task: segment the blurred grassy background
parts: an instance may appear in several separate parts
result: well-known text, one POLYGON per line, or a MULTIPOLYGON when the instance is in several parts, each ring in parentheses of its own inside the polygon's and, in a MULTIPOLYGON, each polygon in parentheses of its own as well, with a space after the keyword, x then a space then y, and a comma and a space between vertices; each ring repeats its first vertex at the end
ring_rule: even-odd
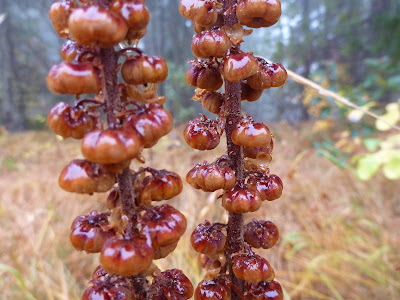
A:
MULTIPOLYGON (((280 228, 281 239, 273 249, 261 251, 276 269, 277 279, 285 287, 286 299, 400 299, 400 272, 395 270, 400 264, 398 248, 400 240, 400 208, 398 204, 400 188, 398 182, 390 181, 379 175, 369 182, 359 182, 349 170, 339 168, 325 159, 315 156, 316 150, 307 142, 311 132, 309 124, 302 124, 300 131, 283 124, 270 124, 272 131, 276 136, 276 145, 271 170, 284 180, 284 195, 276 202, 264 203, 260 211, 246 215, 246 221, 256 217, 271 220, 280 228)), ((93 270, 98 264, 98 255, 90 255, 73 250, 68 238, 70 225, 75 217, 95 209, 104 210, 106 194, 90 196, 75 195, 64 192, 57 185, 58 174, 64 165, 74 158, 80 157, 79 142, 70 140, 61 141, 49 132, 29 132, 0 135, 0 237, 2 244, 0 255, 0 299, 79 299, 93 270)), ((194 227, 205 219, 212 220, 228 219, 218 199, 219 193, 202 193, 185 184, 182 194, 168 203, 178 207, 188 218, 188 228, 176 251, 167 258, 156 262, 163 269, 177 267, 183 269, 195 284, 201 280, 203 273, 197 265, 196 255, 189 244, 189 237, 194 227)), ((181 138, 182 128, 178 128, 145 153, 146 163, 157 168, 165 168, 178 172, 183 178, 194 162, 213 159, 223 151, 222 144, 214 151, 200 152, 188 148, 181 138)), ((139 164, 133 163, 130 167, 137 168, 139 164)))

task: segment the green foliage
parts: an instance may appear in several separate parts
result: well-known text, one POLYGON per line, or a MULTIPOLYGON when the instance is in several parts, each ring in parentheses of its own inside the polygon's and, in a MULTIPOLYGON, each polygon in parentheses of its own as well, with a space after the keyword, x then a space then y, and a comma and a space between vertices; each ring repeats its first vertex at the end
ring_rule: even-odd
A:
POLYGON ((41 130, 47 127, 47 121, 45 116, 41 114, 38 114, 32 117, 33 118, 28 119, 29 128, 33 129, 34 130, 41 130))
POLYGON ((192 118, 196 113, 196 107, 190 99, 193 93, 193 89, 188 86, 185 80, 185 75, 187 66, 180 64, 175 64, 172 62, 168 62, 169 74, 167 83, 166 88, 166 94, 168 99, 166 103, 167 108, 169 109, 174 117, 175 123, 179 124, 184 122, 192 118))
POLYGON ((377 101, 381 100, 385 101, 384 97, 391 93, 396 93, 400 92, 400 61, 394 63, 393 58, 385 56, 378 58, 369 58, 364 61, 366 68, 367 66, 366 75, 361 83, 361 87, 367 92, 369 96, 372 100, 377 101))
POLYGON ((340 168, 346 168, 352 170, 351 166, 347 163, 347 161, 350 155, 349 153, 341 150, 334 145, 333 141, 329 140, 322 142, 316 142, 312 145, 317 149, 317 155, 328 159, 333 163, 340 168))
MULTIPOLYGON (((371 178, 381 169, 382 169, 384 176, 392 180, 400 179, 400 133, 391 133, 381 139, 376 138, 374 139, 365 139, 364 144, 370 152, 353 157, 353 162, 357 164, 356 173, 359 178, 363 180, 367 180, 371 178)), ((395 103, 391 103, 386 106, 386 112, 381 116, 382 120, 376 120, 376 128, 381 131, 389 131, 392 127, 390 124, 394 125, 400 123, 400 102, 395 103)))

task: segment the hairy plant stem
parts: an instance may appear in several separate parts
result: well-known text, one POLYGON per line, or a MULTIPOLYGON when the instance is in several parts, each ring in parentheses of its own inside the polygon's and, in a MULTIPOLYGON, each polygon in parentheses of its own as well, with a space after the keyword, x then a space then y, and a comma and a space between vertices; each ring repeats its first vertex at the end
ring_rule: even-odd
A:
MULTIPOLYGON (((230 160, 231 168, 235 171, 237 183, 242 183, 244 180, 243 153, 243 148, 234 144, 231 138, 232 132, 236 125, 240 121, 241 115, 241 82, 231 82, 225 79, 225 102, 224 104, 226 116, 225 129, 227 140, 227 149, 230 160)), ((242 293, 244 293, 244 282, 236 278, 232 270, 232 255, 241 250, 243 243, 243 214, 229 213, 228 227, 227 230, 228 238, 227 261, 228 263, 230 276, 233 284, 237 286, 242 293)), ((238 22, 236 15, 236 11, 233 6, 237 4, 237 0, 224 0, 224 11, 226 14, 224 17, 224 24, 229 27, 231 27, 238 22)), ((240 300, 241 298, 232 288, 232 300, 240 300)), ((239 46, 231 49, 232 53, 239 51, 239 46)))
MULTIPOLYGON (((100 51, 100 58, 103 68, 102 87, 103 97, 104 95, 105 109, 108 126, 112 129, 116 127, 117 123, 116 113, 120 105, 120 102, 118 90, 118 53, 112 48, 102 49, 100 51)), ((126 230, 128 234, 134 233, 137 229, 137 218, 135 201, 135 197, 132 180, 132 174, 128 166, 122 173, 117 175, 117 180, 119 191, 119 196, 121 200, 123 213, 129 218, 131 226, 126 230)), ((132 279, 136 290, 138 299, 146 299, 147 287, 147 283, 144 274, 140 274, 132 279)))

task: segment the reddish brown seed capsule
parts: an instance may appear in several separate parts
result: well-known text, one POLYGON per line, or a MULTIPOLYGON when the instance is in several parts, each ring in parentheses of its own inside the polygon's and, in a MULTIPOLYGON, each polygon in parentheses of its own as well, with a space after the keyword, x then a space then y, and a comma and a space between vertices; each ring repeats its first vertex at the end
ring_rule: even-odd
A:
POLYGON ((222 30, 218 28, 214 28, 214 29, 201 32, 193 37, 191 46, 193 54, 198 57, 207 58, 214 57, 218 58, 222 58, 228 52, 231 47, 231 42, 227 34, 222 30))
POLYGON ((47 122, 51 130, 55 133, 65 138, 71 137, 75 139, 81 139, 90 131, 101 127, 101 123, 99 114, 95 111, 87 111, 83 109, 75 108, 71 108, 67 103, 61 102, 54 107, 50 110, 47 118, 47 122))
POLYGON ((268 261, 258 255, 252 254, 242 254, 234 257, 233 262, 232 269, 235 275, 238 279, 243 280, 250 283, 257 283, 263 281, 269 281, 274 279, 275 275, 273 270, 268 261))
POLYGON ((248 183, 252 188, 257 190, 260 194, 263 200, 272 201, 278 199, 282 194, 283 188, 283 184, 281 180, 278 176, 273 174, 271 175, 256 174, 248 178, 248 183))
POLYGON ((194 298, 196 300, 216 300, 214 299, 223 300, 230 300, 231 298, 230 286, 230 282, 226 276, 218 276, 212 280, 204 280, 199 283, 195 291, 194 298))
POLYGON ((279 238, 279 231, 276 225, 270 221, 254 220, 245 226, 244 233, 244 239, 251 247, 267 249, 271 248, 275 245, 279 238))
POLYGON ((269 145, 271 140, 271 135, 269 130, 267 126, 262 123, 255 123, 250 120, 244 120, 237 124, 234 129, 231 136, 232 140, 236 145, 252 147, 265 147, 269 145))
POLYGON ((267 27, 274 25, 279 19, 281 15, 281 4, 279 0, 240 0, 237 4, 236 12, 239 22, 243 25, 254 28, 267 27))
POLYGON ((224 21, 223 14, 221 13, 219 13, 216 22, 212 24, 207 26, 203 26, 195 22, 193 22, 193 30, 197 33, 199 33, 206 30, 209 30, 216 26, 216 27, 220 27, 224 26, 224 21))
POLYGON ((131 238, 131 239, 115 237, 107 240, 102 249, 100 257, 100 261, 103 269, 109 273, 124 276, 134 276, 145 271, 152 263, 154 252, 153 248, 147 244, 145 240, 137 238, 131 238))
POLYGON ((162 273, 154 279, 150 288, 150 294, 148 299, 153 300, 183 300, 190 299, 193 295, 194 289, 192 284, 188 278, 184 274, 181 270, 175 269, 171 269, 173 270, 168 270, 162 273))
POLYGON ((84 51, 84 47, 80 45, 74 41, 70 40, 67 40, 62 46, 60 52, 61 58, 66 62, 71 62, 76 61, 77 57, 84 51))
POLYGON ((208 26, 212 25, 216 23, 218 17, 218 13, 216 8, 216 4, 214 0, 180 0, 179 11, 182 16, 187 18, 203 26, 208 26))
POLYGON ((158 83, 162 82, 167 78, 168 74, 168 70, 167 65, 164 59, 160 56, 156 56, 138 55, 140 56, 129 57, 122 66, 121 73, 123 78, 126 83, 136 85, 151 83, 158 83))
POLYGON ((276 281, 268 281, 266 282, 262 282, 254 284, 250 284, 247 288, 248 293, 247 291, 246 299, 251 300, 282 300, 284 299, 283 292, 281 285, 276 281))
POLYGON ((191 147, 195 149, 202 150, 211 150, 217 147, 220 141, 220 135, 217 124, 214 120, 210 120, 192 119, 188 124, 184 131, 184 138, 187 144, 191 147))
POLYGON ((202 190, 207 192, 211 192, 215 191, 219 189, 229 190, 233 188, 235 184, 236 179, 234 171, 228 166, 223 166, 218 164, 212 163, 214 164, 206 164, 200 167, 197 172, 197 179, 196 183, 200 186, 202 190))
POLYGON ((227 81, 236 82, 242 79, 249 77, 253 75, 257 72, 258 68, 258 64, 253 55, 249 53, 246 53, 242 53, 234 54, 230 54, 225 57, 222 62, 221 67, 221 73, 227 81))
POLYGON ((258 191, 255 190, 246 185, 242 187, 237 185, 231 190, 224 193, 222 197, 222 204, 224 208, 230 212, 239 213, 245 213, 257 211, 260 207, 262 201, 261 196, 258 191))
POLYGON ((284 85, 287 80, 288 77, 286 69, 280 64, 278 63, 272 63, 269 69, 269 70, 272 74, 271 75, 271 82, 272 80, 271 86, 274 87, 280 87, 284 85))
POLYGON ((90 94, 99 92, 101 88, 100 71, 90 63, 81 63, 77 64, 67 63, 61 63, 53 66, 50 70, 47 76, 47 83, 49 90, 57 94, 90 94))
POLYGON ((92 279, 97 279, 108 275, 108 274, 100 265, 93 271, 92 275, 92 279))
POLYGON ((104 48, 112 47, 113 46, 124 40, 128 30, 127 24, 121 16, 113 12, 98 6, 93 5, 89 6, 83 7, 74 10, 74 12, 69 16, 68 24, 71 37, 77 42, 82 45, 91 46, 98 46, 104 48))
POLYGON ((185 216, 175 208, 166 204, 164 205, 154 207, 146 212, 142 217, 140 222, 142 226, 141 232, 146 236, 150 237, 154 248, 164 247, 178 242, 180 238, 186 230, 187 222, 185 216))
POLYGON ((74 160, 64 168, 61 173, 58 182, 60 187, 68 192, 83 193, 91 194, 95 192, 106 192, 111 189, 115 182, 115 175, 105 170, 102 165, 100 165, 84 160, 74 160))
POLYGON ((88 133, 84 138, 81 145, 82 154, 90 161, 105 164, 109 164, 118 163, 123 161, 132 159, 138 156, 143 147, 140 137, 133 131, 121 129, 108 129, 106 130, 95 130, 88 133))
POLYGON ((247 77, 247 82, 250 87, 254 89, 267 89, 271 87, 280 87, 286 82, 287 78, 287 72, 281 64, 275 63, 269 63, 261 58, 257 58, 259 62, 259 69, 256 74, 248 78, 247 77))
POLYGON ((261 147, 249 147, 245 146, 243 147, 243 151, 244 157, 250 158, 253 159, 257 159, 265 157, 272 154, 273 148, 273 139, 271 139, 270 145, 265 147, 259 148, 261 147))
POLYGON ((95 285, 91 287, 87 288, 82 296, 81 300, 135 300, 135 293, 130 289, 128 287, 122 286, 119 284, 114 285, 105 283, 103 284, 95 285))
POLYGON ((201 189, 201 187, 197 182, 197 173, 199 169, 202 166, 199 164, 197 164, 187 173, 186 178, 187 183, 188 183, 193 187, 197 189, 201 189))
POLYGON ((128 26, 130 30, 136 30, 134 31, 145 29, 150 19, 150 14, 143 1, 139 0, 131 1, 119 0, 115 0, 112 4, 111 9, 121 15, 124 19, 128 26))
POLYGON ((70 241, 74 248, 80 251, 85 251, 89 253, 96 253, 100 252, 104 243, 111 237, 115 236, 115 232, 111 230, 106 231, 102 229, 105 228, 109 225, 108 219, 109 215, 108 213, 97 213, 97 211, 92 211, 89 215, 85 216, 78 216, 74 221, 71 226, 70 241))
POLYGON ((204 108, 210 112, 215 114, 219 114, 221 110, 221 106, 223 105, 225 97, 225 95, 221 93, 217 92, 206 92, 202 98, 202 99, 201 103, 204 108))
POLYGON ((269 89, 272 85, 272 81, 269 70, 269 67, 261 64, 259 67, 259 69, 254 75, 247 78, 247 82, 248 84, 252 89, 259 90, 269 89))
POLYGON ((68 27, 68 19, 74 9, 78 7, 75 1, 66 0, 62 0, 54 3, 52 5, 49 12, 49 18, 56 32, 60 37, 64 38, 68 37, 69 32, 68 27))
POLYGON ((156 104, 150 104, 138 113, 134 113, 127 116, 123 123, 124 128, 133 130, 137 132, 140 136, 143 142, 144 148, 150 148, 156 144, 160 138, 167 134, 172 130, 173 124, 173 118, 171 114, 160 105, 156 104))
POLYGON ((241 100, 246 100, 250 102, 253 102, 259 99, 261 96, 263 92, 263 90, 261 89, 254 89, 247 84, 248 83, 244 83, 242 84, 241 95, 241 100))
POLYGON ((144 28, 142 29, 136 30, 132 28, 131 27, 128 31, 126 38, 128 41, 137 40, 142 38, 146 35, 147 29, 148 28, 144 28))
POLYGON ((178 195, 182 192, 183 186, 182 181, 179 175, 173 172, 170 172, 165 170, 161 170, 151 176, 147 176, 140 182, 140 186, 137 192, 137 195, 141 203, 148 203, 151 201, 157 201, 168 200, 178 195))
POLYGON ((219 253, 223 253, 225 250, 227 240, 226 236, 223 232, 223 227, 219 224, 211 224, 208 220, 197 226, 193 232, 191 236, 191 244, 195 251, 205 254, 210 255, 214 255, 219 253))
POLYGON ((154 257, 155 260, 164 258, 174 251, 176 248, 178 244, 179 243, 174 243, 169 245, 157 248, 155 248, 153 247, 155 252, 154 257))
POLYGON ((222 86, 223 82, 220 71, 216 67, 208 65, 201 63, 195 63, 190 66, 185 75, 185 78, 188 84, 192 86, 211 91, 218 90, 222 86))

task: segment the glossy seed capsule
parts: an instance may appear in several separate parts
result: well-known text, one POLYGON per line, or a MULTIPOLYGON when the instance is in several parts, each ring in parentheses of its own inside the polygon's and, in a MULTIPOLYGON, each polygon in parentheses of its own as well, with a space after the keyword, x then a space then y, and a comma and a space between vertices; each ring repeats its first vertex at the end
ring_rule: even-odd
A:
POLYGON ((195 63, 190 66, 185 75, 186 80, 189 85, 210 91, 214 91, 219 89, 222 86, 223 82, 220 71, 216 67, 202 64, 203 63, 195 63))
POLYGON ((268 127, 261 123, 256 123, 250 120, 244 120, 237 124, 232 132, 232 140, 236 145, 252 147, 265 147, 269 145, 271 141, 271 134, 268 127))
POLYGON ((281 285, 276 281, 272 280, 273 281, 258 282, 260 283, 253 284, 249 284, 247 287, 247 291, 246 299, 251 300, 282 300, 284 299, 283 292, 281 285))
POLYGON ((204 280, 200 282, 196 288, 194 295, 194 300, 216 300, 214 299, 223 300, 230 300, 231 298, 230 283, 229 279, 225 276, 220 275, 211 280, 204 280))
POLYGON ((236 54, 230 54, 226 56, 223 60, 221 64, 221 73, 224 77, 226 79, 232 82, 237 82, 245 78, 249 77, 253 75, 257 72, 258 68, 258 64, 256 60, 252 54, 243 52, 236 54))
POLYGON ((100 261, 103 269, 109 273, 124 276, 134 276, 143 272, 151 265, 154 255, 154 250, 145 240, 136 238, 125 238, 115 237, 108 240, 103 246, 100 257, 100 261))
POLYGON ((203 26, 209 26, 215 24, 218 18, 218 14, 216 6, 214 1, 204 0, 180 0, 179 11, 182 16, 187 18, 203 26))
POLYGON ((110 10, 94 5, 84 7, 80 7, 73 11, 68 20, 68 26, 72 39, 82 45, 89 46, 97 46, 105 48, 111 47, 124 40, 128 31, 128 27, 124 19, 119 15, 110 10))
POLYGON ((134 57, 129 57, 126 61, 122 66, 121 70, 121 74, 125 82, 129 84, 136 85, 151 83, 160 83, 166 80, 168 74, 168 70, 166 62, 163 58, 159 56, 154 56, 141 55, 134 57))
POLYGON ((251 247, 267 249, 271 248, 275 245, 279 238, 279 231, 276 225, 270 221, 257 220, 253 220, 253 221, 247 224, 244 229, 244 239, 251 247))
POLYGON ((100 70, 91 63, 73 63, 63 62, 55 65, 51 68, 47 76, 47 84, 50 91, 57 94, 87 94, 96 93, 101 90, 100 70))
POLYGON ((143 235, 150 237, 152 244, 154 248, 164 247, 178 242, 180 238, 186 230, 187 221, 184 215, 172 206, 165 204, 166 205, 157 206, 152 209, 146 212, 142 217, 140 221, 141 227, 141 231, 143 235))
POLYGON ((84 250, 89 253, 96 253, 100 252, 105 242, 111 237, 115 236, 115 232, 112 230, 105 231, 103 228, 109 225, 108 219, 109 215, 108 213, 97 213, 96 211, 92 211, 89 215, 85 216, 80 216, 75 219, 71 226, 70 241, 74 248, 80 251, 84 250))
POLYGON ((113 164, 132 159, 138 156, 143 147, 142 141, 136 132, 123 129, 108 129, 106 130, 95 130, 88 133, 82 141, 81 146, 82 154, 90 161, 103 164, 113 164))
POLYGON ((215 28, 210 30, 199 33, 193 37, 192 42, 192 46, 191 44, 193 54, 198 57, 207 58, 211 57, 222 58, 228 52, 231 47, 231 42, 227 34, 222 30, 218 28, 215 28))
POLYGON ((237 4, 236 12, 239 22, 243 25, 254 28, 269 27, 275 24, 279 19, 281 15, 281 4, 279 0, 239 0, 237 4))
POLYGON ((257 283, 263 281, 269 281, 274 279, 275 275, 273 270, 271 266, 267 260, 258 255, 241 254, 234 257, 233 262, 232 269, 235 275, 238 279, 243 280, 250 283, 257 283))
POLYGON ((171 299, 182 300, 190 299, 193 295, 194 289, 192 284, 188 278, 184 274, 181 270, 177 269, 173 269, 162 272, 159 276, 155 277, 150 288, 150 294, 148 299, 153 300, 171 299))
POLYGON ((281 180, 278 176, 273 174, 269 175, 265 175, 257 174, 249 177, 248 182, 249 185, 260 193, 262 200, 272 201, 277 199, 281 197, 283 190, 283 184, 281 180))
POLYGON ((191 147, 198 150, 211 150, 215 148, 219 145, 220 139, 220 134, 218 130, 217 123, 213 120, 194 119, 189 122, 184 131, 184 138, 186 143, 191 147))
POLYGON ((91 194, 97 192, 106 192, 110 190, 115 183, 116 178, 114 174, 108 171, 101 165, 97 164, 84 160, 74 160, 66 166, 62 171, 59 177, 58 183, 61 188, 69 192, 91 194))
POLYGON ((205 254, 210 255, 214 255, 219 253, 223 253, 225 249, 227 240, 226 234, 223 231, 223 227, 219 226, 212 225, 208 220, 197 226, 193 232, 191 236, 191 244, 195 251, 205 254))
POLYGON ((239 213, 245 213, 257 211, 260 207, 262 201, 260 193, 248 186, 241 186, 237 185, 231 190, 225 192, 222 196, 222 206, 230 212, 239 213))

